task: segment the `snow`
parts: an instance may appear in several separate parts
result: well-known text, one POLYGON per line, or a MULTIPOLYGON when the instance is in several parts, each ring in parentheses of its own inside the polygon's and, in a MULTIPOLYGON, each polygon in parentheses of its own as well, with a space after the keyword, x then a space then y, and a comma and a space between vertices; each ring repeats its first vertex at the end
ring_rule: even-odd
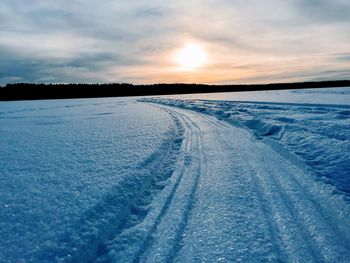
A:
POLYGON ((202 94, 193 94, 179 95, 165 96, 169 98, 179 99, 214 100, 237 101, 269 102, 285 103, 316 104, 323 104, 350 105, 350 87, 344 87, 340 88, 328 88, 312 89, 290 90, 263 91, 243 92, 214 93, 202 94))
MULTIPOLYGON (((289 103, 249 101, 248 98, 257 99, 257 92, 247 92, 243 98, 243 93, 236 95, 232 93, 228 98, 242 98, 246 101, 214 100, 210 94, 199 95, 203 98, 207 96, 207 100, 199 99, 176 100, 174 96, 169 100, 163 99, 155 101, 164 104, 193 110, 215 116, 236 125, 250 129, 258 139, 264 139, 275 146, 280 146, 299 157, 302 162, 306 164, 319 176, 350 196, 350 179, 349 175, 350 165, 350 88, 337 88, 333 89, 299 90, 289 91, 267 91, 261 92, 263 97, 269 94, 274 94, 276 100, 282 93, 297 94, 296 98, 292 96, 287 97, 289 103), (347 102, 342 105, 331 100, 335 104, 303 104, 294 102, 300 100, 299 94, 309 94, 308 101, 312 101, 313 95, 318 94, 315 101, 320 102, 330 102, 323 95, 338 94, 338 102, 347 102)), ((306 97, 302 97, 304 102, 306 97)), ((183 96, 175 96, 178 98, 183 96)))
POLYGON ((1 103, 0 126, 0 146, 1 187, 0 196, 0 262, 11 262, 22 258, 29 261, 56 261, 75 254, 74 250, 84 253, 96 246, 91 242, 97 242, 104 235, 108 235, 111 223, 122 219, 123 210, 139 195, 149 171, 148 167, 152 161, 152 154, 157 150, 163 151, 169 140, 175 139, 180 132, 173 128, 174 123, 166 113, 148 105, 121 99, 96 99, 92 100, 78 100, 14 102, 1 103))
MULTIPOLYGON (((4 102, 0 103, 0 237, 0 262, 240 262, 350 262, 349 147, 350 106, 344 103, 302 104, 295 98, 287 102, 255 102, 246 95, 245 102, 232 101, 205 97, 189 99, 192 95, 180 99, 156 98, 120 98, 48 101, 4 102)), ((312 94, 300 92, 304 98, 314 96, 316 91, 312 94)), ((348 93, 332 94, 339 98, 348 93)))

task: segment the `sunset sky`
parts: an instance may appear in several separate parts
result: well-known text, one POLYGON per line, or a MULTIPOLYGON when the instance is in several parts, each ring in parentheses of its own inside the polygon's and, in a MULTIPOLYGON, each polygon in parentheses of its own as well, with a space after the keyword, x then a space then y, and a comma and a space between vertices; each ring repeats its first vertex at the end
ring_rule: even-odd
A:
POLYGON ((350 79, 350 0, 180 0, 176 1, 152 0, 107 1, 75 0, 0 0, 0 85, 15 82, 118 82, 147 83, 162 82, 233 83, 257 83, 318 80, 350 79))

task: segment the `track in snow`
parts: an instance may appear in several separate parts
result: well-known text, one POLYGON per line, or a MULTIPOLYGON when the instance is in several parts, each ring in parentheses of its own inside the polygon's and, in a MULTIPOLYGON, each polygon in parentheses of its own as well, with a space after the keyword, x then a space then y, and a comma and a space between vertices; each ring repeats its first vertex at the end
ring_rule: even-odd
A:
POLYGON ((147 204, 147 213, 136 223, 132 224, 125 222, 101 247, 93 262, 273 262, 350 262, 350 214, 348 204, 340 197, 332 194, 328 187, 317 181, 304 170, 285 159, 276 152, 253 136, 245 129, 235 127, 211 117, 191 111, 164 106, 156 105, 169 113, 184 129, 184 136, 174 169, 162 191, 147 204))

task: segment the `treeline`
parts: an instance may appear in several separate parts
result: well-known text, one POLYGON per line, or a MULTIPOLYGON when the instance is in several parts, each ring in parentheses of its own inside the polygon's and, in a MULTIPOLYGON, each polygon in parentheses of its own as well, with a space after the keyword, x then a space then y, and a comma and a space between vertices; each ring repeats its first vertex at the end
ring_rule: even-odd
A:
POLYGON ((341 87, 350 86, 350 80, 344 80, 340 81, 307 82, 299 83, 258 84, 254 85, 216 85, 194 84, 180 84, 182 83, 168 84, 136 85, 124 83, 102 84, 38 84, 24 83, 8 84, 4 87, 0 87, 0 100, 27 100, 50 99, 86 98, 101 97, 139 96, 156 95, 184 94, 197 93, 231 92, 246 91, 275 90, 292 89, 326 88, 327 87, 341 87))

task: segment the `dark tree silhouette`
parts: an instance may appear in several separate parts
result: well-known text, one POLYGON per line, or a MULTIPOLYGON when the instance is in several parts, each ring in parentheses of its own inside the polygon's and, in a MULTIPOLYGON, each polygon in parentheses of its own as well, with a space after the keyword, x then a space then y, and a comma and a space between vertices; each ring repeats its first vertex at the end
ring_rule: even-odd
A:
POLYGON ((228 92, 249 91, 272 90, 295 89, 301 89, 339 87, 350 86, 350 80, 342 80, 340 81, 306 82, 298 83, 257 84, 253 85, 216 85, 194 84, 180 84, 182 83, 166 84, 136 85, 125 83, 99 84, 38 84, 24 83, 8 84, 4 87, 0 87, 0 100, 26 100, 49 99, 87 98, 100 97, 140 96, 155 95, 185 94, 198 93, 228 92))

